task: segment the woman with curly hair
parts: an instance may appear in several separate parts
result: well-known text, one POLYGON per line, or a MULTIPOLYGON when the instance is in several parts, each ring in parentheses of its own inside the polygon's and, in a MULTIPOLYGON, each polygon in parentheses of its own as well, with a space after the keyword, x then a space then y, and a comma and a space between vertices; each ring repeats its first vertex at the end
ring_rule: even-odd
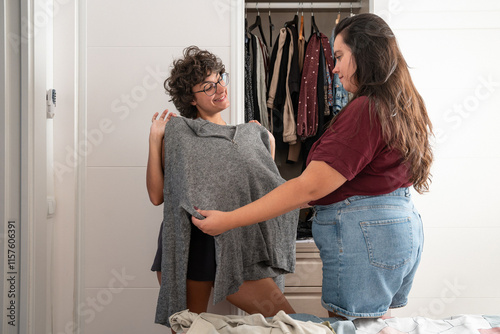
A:
POLYGON ((195 205, 221 210, 235 209, 264 195, 284 182, 273 160, 274 148, 274 138, 262 125, 256 124, 227 125, 220 113, 229 107, 227 87, 229 76, 219 58, 207 51, 192 46, 185 49, 183 57, 174 61, 170 76, 163 85, 182 117, 174 117, 165 110, 161 115, 154 113, 149 139, 149 155, 147 169, 147 187, 151 202, 156 205, 164 204, 164 213, 158 251, 152 270, 158 272, 161 287, 158 300, 156 322, 167 325, 171 315, 187 308, 194 313, 206 312, 212 288, 214 303, 224 299, 250 314, 257 313, 272 316, 282 309, 287 313, 295 313, 282 293, 283 275, 294 270, 295 260, 295 240, 298 212, 288 213, 253 226, 234 230, 214 238, 202 232, 191 223, 190 219, 192 215, 202 218, 195 210, 195 205))
POLYGON ((377 317, 384 315, 390 308, 404 307, 420 260, 423 244, 423 229, 421 219, 411 200, 410 185, 419 193, 428 191, 430 180, 430 168, 433 156, 429 141, 432 131, 432 126, 423 100, 413 83, 405 60, 397 44, 396 38, 387 23, 374 14, 360 14, 343 20, 335 27, 334 55, 336 63, 332 73, 337 73, 345 89, 353 94, 353 98, 333 120, 322 136, 313 146, 308 156, 306 168, 300 176, 288 181, 257 201, 237 209, 226 212, 203 210, 198 211, 205 219, 192 218, 193 223, 206 233, 216 235, 236 227, 245 226, 282 214, 308 203, 314 206, 313 237, 319 249, 323 265, 322 304, 332 315, 339 315, 346 318, 377 317))

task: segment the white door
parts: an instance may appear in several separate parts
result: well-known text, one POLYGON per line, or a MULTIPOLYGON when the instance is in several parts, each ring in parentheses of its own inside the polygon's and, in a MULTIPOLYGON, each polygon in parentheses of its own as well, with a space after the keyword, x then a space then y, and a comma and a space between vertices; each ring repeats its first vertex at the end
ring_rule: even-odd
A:
POLYGON ((50 282, 49 278, 51 266, 50 240, 51 236, 51 219, 47 214, 47 190, 50 186, 47 181, 47 124, 45 94, 51 79, 51 56, 52 2, 45 0, 24 0, 20 1, 2 1, 0 12, 0 69, 2 80, 0 84, 0 214, 0 278, 0 302, 2 306, 0 330, 4 334, 46 332, 50 332, 50 282))

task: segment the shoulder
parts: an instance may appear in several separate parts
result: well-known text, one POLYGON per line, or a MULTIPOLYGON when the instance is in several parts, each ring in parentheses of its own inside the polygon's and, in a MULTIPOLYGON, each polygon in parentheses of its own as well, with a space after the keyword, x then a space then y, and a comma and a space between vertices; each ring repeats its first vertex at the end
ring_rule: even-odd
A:
POLYGON ((339 114, 336 118, 334 123, 341 122, 348 122, 352 121, 356 122, 359 118, 363 117, 368 114, 369 110, 370 102, 369 98, 365 96, 361 96, 349 102, 339 114))
POLYGON ((350 140, 360 134, 375 136, 381 131, 379 119, 375 107, 375 103, 369 98, 365 96, 361 96, 351 101, 337 117, 329 129, 328 133, 344 139, 341 140, 350 140))
POLYGON ((244 134, 249 140, 253 139, 254 140, 258 139, 264 143, 264 144, 268 145, 270 138, 270 134, 268 130, 263 126, 259 124, 255 123, 244 123, 246 124, 242 124, 238 125, 239 129, 238 131, 244 134))
POLYGON ((356 123, 361 122, 365 120, 370 120, 374 117, 371 115, 376 115, 375 109, 375 105, 374 101, 369 98, 370 97, 362 96, 351 101, 339 115, 338 117, 338 121, 343 122, 352 122, 356 123))
POLYGON ((251 122, 253 123, 248 122, 250 123, 239 124, 238 127, 243 130, 247 131, 245 132, 256 134, 267 133, 267 131, 265 127, 259 124, 255 123, 251 122))
POLYGON ((346 106, 346 110, 350 110, 365 111, 367 112, 370 108, 369 107, 371 103, 372 105, 370 98, 366 96, 361 96, 353 100, 346 106))
POLYGON ((166 128, 170 127, 174 127, 181 126, 186 124, 186 118, 181 116, 174 116, 176 117, 171 117, 169 121, 166 124, 166 128))
POLYGON ((175 116, 177 117, 173 117, 167 122, 165 130, 175 131, 179 131, 186 128, 191 128, 195 126, 196 126, 195 120, 183 117, 184 116, 175 116))
POLYGON ((164 138, 165 142, 177 141, 187 133, 189 133, 188 129, 190 128, 189 123, 190 119, 185 118, 181 116, 172 117, 165 125, 165 131, 164 138))

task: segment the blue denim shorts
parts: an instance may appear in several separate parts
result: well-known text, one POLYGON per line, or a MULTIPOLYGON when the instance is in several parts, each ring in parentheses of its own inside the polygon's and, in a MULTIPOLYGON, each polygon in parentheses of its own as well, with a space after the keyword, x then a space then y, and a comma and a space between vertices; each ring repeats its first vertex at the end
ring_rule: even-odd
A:
POLYGON ((312 229, 314 240, 320 251, 323 267, 322 304, 326 309, 345 316, 349 319, 361 317, 378 317, 384 315, 389 309, 405 306, 415 273, 420 260, 423 244, 423 231, 421 219, 412 202, 409 188, 401 188, 389 194, 374 196, 354 196, 340 202, 323 206, 315 206, 312 229))

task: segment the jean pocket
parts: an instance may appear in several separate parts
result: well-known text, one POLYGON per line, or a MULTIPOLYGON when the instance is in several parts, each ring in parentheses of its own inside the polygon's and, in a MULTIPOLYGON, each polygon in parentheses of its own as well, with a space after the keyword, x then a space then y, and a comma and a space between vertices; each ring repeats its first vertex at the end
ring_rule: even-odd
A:
POLYGON ((411 259, 413 244, 412 226, 410 217, 403 218, 372 221, 365 221, 360 223, 361 228, 366 242, 370 263, 375 266, 391 270, 401 267, 411 259))
POLYGON ((315 211, 313 216, 311 219, 313 224, 324 225, 335 225, 336 223, 335 217, 336 211, 323 210, 321 211, 315 211))

